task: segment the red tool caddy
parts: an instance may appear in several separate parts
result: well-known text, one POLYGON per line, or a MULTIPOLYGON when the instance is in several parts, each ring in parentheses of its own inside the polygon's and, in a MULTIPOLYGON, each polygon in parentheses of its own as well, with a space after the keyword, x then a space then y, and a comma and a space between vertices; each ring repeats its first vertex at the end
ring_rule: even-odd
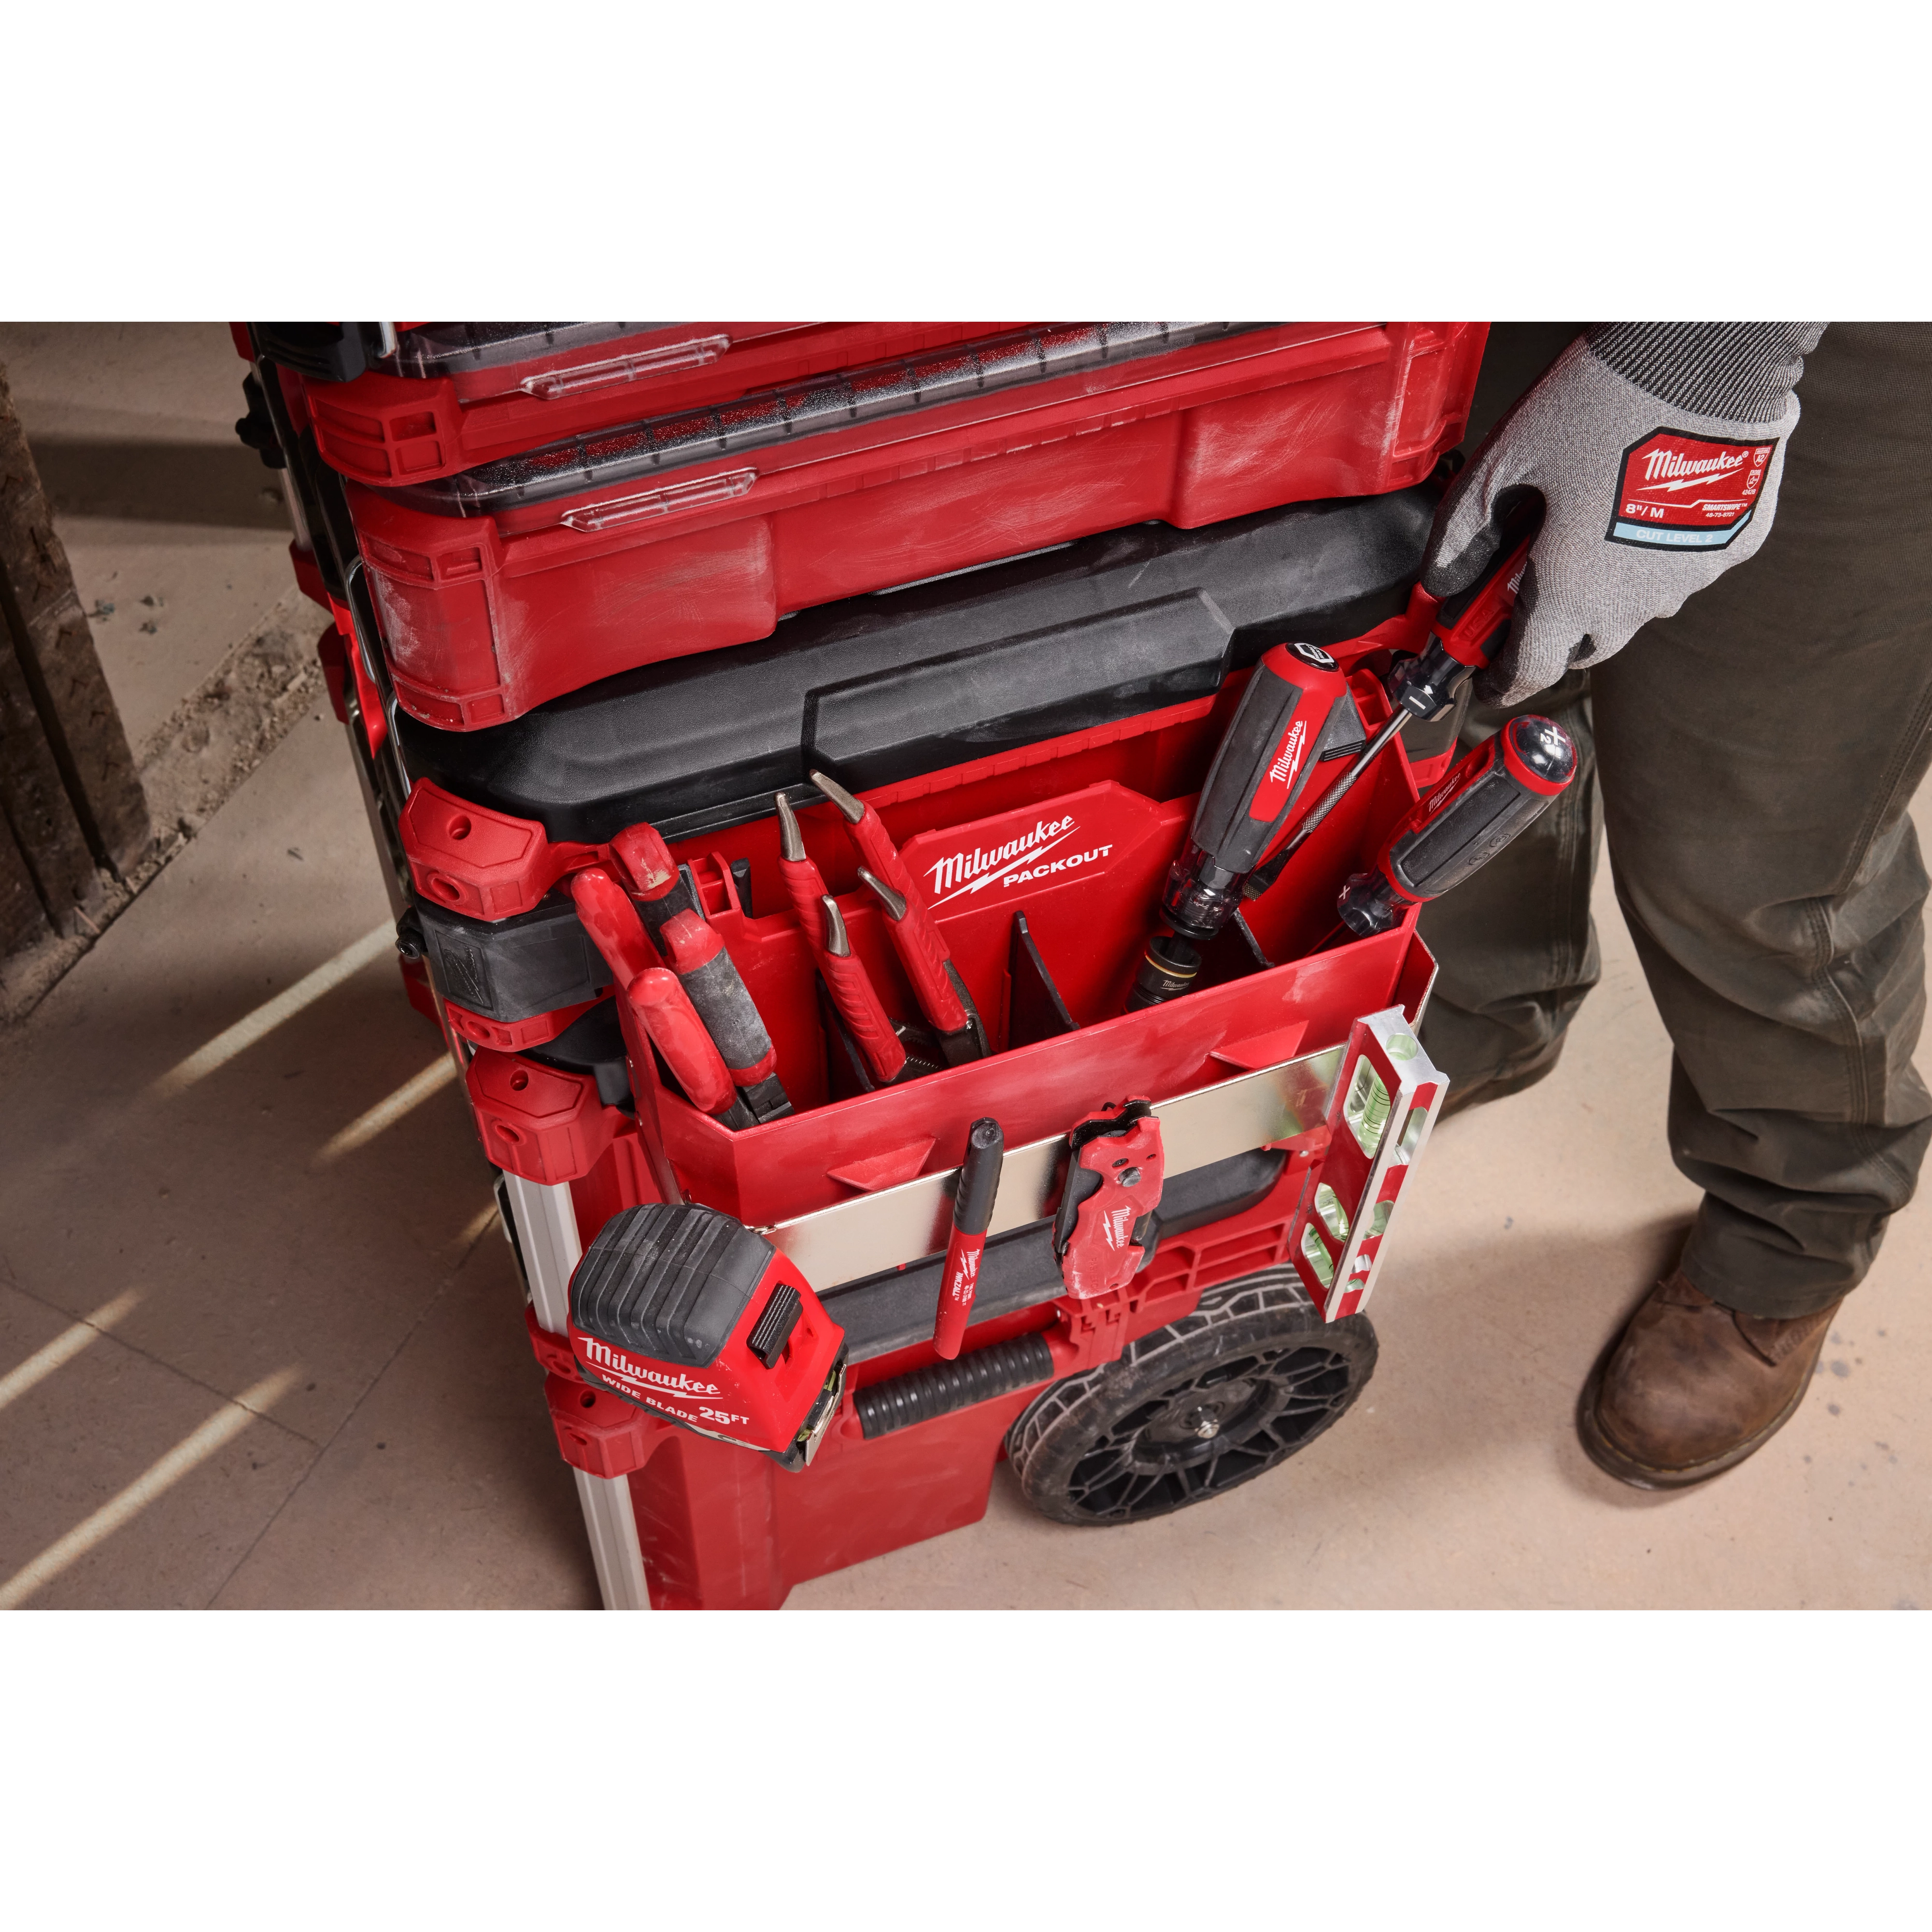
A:
MULTIPOLYGON (((1409 594, 1434 498, 1424 479, 1462 431, 1483 332, 1466 326, 650 325, 353 326, 254 326, 267 409, 338 622, 323 652, 394 882, 405 970, 457 1054, 530 1295, 526 1315, 562 1454, 575 1469, 606 1603, 614 1606, 775 1607, 794 1583, 979 1519, 1004 1455, 1036 1507, 1070 1525, 1130 1522, 1214 1495, 1293 1454, 1354 1401, 1375 1360, 1364 1304, 1445 1085, 1414 1037, 1433 968, 1409 912, 1391 931, 1334 944, 1336 895, 1444 761, 1385 758, 1330 812, 1276 884, 1210 949, 1187 997, 1124 1011, 1163 880, 1256 659, 1291 637, 1334 652, 1368 730, 1390 716, 1379 674, 1423 629, 1409 594), (646 1402, 599 1368, 620 1358, 579 1333, 572 1274, 610 1270, 613 1240, 706 1243, 735 1228, 733 1268, 766 1274, 718 1321, 754 1379, 837 1336, 837 1366, 785 1455, 746 1446, 707 1362, 660 1379, 696 1394, 646 1402), (656 928, 630 838, 648 823, 758 1011, 788 1108, 754 1117, 708 1110, 626 992, 656 928), (845 819, 868 809, 914 882, 987 1050, 948 1061, 902 1026, 923 1060, 880 1085, 829 994, 784 873, 775 794, 786 798, 841 939, 895 1019, 920 1012, 890 892, 863 877, 845 819), (1070 1130, 1118 1109, 1160 1160, 1114 1286, 1070 1291, 1070 1130), (622 417, 608 479, 555 493, 529 464, 590 419, 543 411, 631 399, 650 388, 720 421, 751 391, 747 446, 644 469, 658 405, 622 417), (758 416, 786 382, 1011 350, 1031 371, 957 399, 897 393, 785 440, 758 416), (950 1360, 932 1345, 950 1215, 970 1130, 990 1116, 1006 1150, 964 1344, 950 1360), (740 463, 756 475, 734 494, 597 526, 577 512, 712 479, 740 463), (340 481, 412 461, 415 496, 340 481), (724 346, 676 366, 662 352, 710 339, 724 346)), ((1342 775, 1339 758, 1316 767, 1305 808, 1342 775)))

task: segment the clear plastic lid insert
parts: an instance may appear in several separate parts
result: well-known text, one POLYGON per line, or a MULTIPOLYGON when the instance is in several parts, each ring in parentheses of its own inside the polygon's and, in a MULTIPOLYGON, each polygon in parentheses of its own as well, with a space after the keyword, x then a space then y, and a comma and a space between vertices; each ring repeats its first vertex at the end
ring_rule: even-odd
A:
MULTIPOLYGON (((482 515, 661 474, 804 436, 1096 367, 1154 355, 1270 326, 1264 323, 1151 322, 1042 325, 914 356, 818 376, 748 394, 732 402, 671 412, 611 430, 566 439, 448 477, 382 492, 396 500, 445 516, 482 515)), ((459 325, 462 327, 560 328, 565 325, 459 325)))

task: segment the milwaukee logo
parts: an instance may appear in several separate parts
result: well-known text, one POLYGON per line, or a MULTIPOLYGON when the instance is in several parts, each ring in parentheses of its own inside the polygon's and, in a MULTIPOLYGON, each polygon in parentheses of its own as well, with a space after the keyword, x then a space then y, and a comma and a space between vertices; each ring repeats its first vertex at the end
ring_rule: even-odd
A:
POLYGON ((1750 520, 1777 446, 1774 442, 1727 444, 1661 428, 1625 452, 1607 537, 1611 541, 1660 548, 1720 548, 1728 544, 1750 520))
POLYGON ((1262 774, 1247 806, 1247 816, 1252 821, 1270 824, 1286 810, 1298 776, 1302 770, 1310 742, 1310 726, 1305 716, 1294 718, 1284 734, 1274 758, 1262 774))
POLYGON ((1748 452, 1727 450, 1714 457, 1701 459, 1688 458, 1668 448, 1651 450, 1643 458, 1643 479, 1646 484, 1681 489, 1742 470, 1748 460, 1748 452))
POLYGON ((968 1250, 960 1256, 958 1263, 945 1286, 945 1299, 952 1302, 968 1301, 974 1297, 980 1256, 977 1250, 968 1250))
POLYGON ((1267 775, 1270 781, 1283 784, 1291 783, 1300 766, 1307 734, 1305 720, 1297 720, 1291 728, 1267 775))
POLYGON ((1106 856, 1113 849, 1111 843, 1048 858, 1078 831, 1076 818, 1070 815, 1052 820, 1038 820, 1030 830, 995 847, 949 854, 926 869, 932 884, 934 909, 990 887, 1025 883, 1063 874, 1106 856))
POLYGON ((1033 830, 988 851, 979 848, 946 855, 929 868, 934 895, 952 892, 956 887, 974 890, 1016 860, 1051 849, 1072 832, 1076 821, 1070 816, 1062 819, 1037 821, 1033 830))
POLYGON ((615 1350, 594 1337, 581 1336, 582 1351, 587 1360, 656 1392, 692 1396, 717 1395, 722 1393, 718 1384, 693 1378, 680 1370, 674 1374, 654 1369, 615 1350))

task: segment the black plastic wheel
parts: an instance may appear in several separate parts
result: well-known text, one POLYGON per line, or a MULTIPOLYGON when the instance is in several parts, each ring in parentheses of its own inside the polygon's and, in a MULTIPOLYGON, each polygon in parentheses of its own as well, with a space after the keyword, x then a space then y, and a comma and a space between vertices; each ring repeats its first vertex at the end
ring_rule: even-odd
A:
POLYGON ((1071 1525, 1112 1525, 1148 1520, 1222 1493, 1270 1469, 1326 1430, 1356 1399, 1372 1373, 1378 1349, 1374 1330, 1364 1315, 1324 1323, 1292 1270, 1280 1267, 1244 1276, 1207 1292, 1193 1313, 1132 1343, 1118 1361, 1065 1378, 1045 1391, 1012 1426, 1007 1449, 1026 1498, 1048 1518, 1071 1525))

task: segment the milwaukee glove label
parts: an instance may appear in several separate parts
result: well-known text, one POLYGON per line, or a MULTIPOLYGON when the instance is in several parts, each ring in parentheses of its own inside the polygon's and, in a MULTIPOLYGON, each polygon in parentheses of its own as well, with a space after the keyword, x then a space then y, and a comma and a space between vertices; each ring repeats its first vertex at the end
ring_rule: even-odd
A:
POLYGON ((1611 541, 1663 549, 1713 549, 1726 547, 1750 520, 1778 443, 1775 438, 1761 442, 1728 442, 1660 428, 1625 451, 1618 482, 1618 496, 1606 537, 1611 541))

